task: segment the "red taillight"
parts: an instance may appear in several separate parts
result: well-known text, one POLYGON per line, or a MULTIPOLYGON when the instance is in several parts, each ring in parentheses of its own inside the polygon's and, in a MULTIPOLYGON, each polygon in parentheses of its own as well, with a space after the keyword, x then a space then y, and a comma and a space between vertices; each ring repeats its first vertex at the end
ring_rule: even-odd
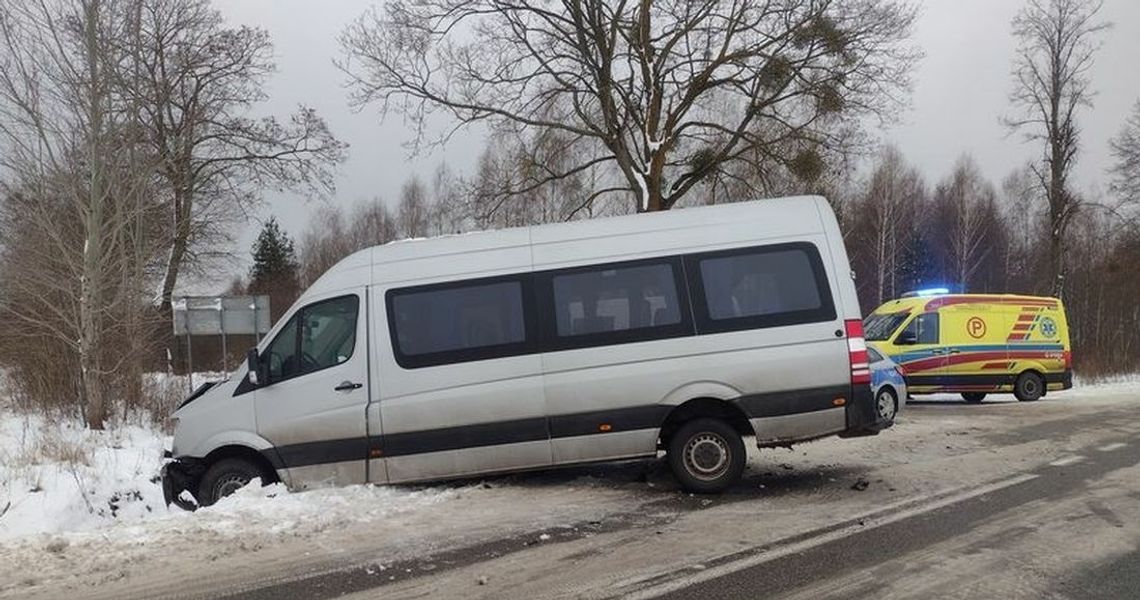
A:
POLYGON ((1072 369, 1072 360, 1071 351, 1067 350, 1063 352, 1064 367, 1067 371, 1072 369))
POLYGON ((871 374, 869 366, 869 359, 865 342, 862 322, 858 320, 846 320, 845 325, 849 354, 852 384, 861 384, 865 385, 871 383, 871 374))

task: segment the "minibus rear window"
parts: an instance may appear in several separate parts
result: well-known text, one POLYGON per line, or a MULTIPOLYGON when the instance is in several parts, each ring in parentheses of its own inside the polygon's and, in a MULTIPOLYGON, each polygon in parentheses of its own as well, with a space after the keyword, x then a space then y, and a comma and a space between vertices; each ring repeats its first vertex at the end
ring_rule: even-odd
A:
POLYGON ((702 254, 692 258, 699 279, 694 286, 701 332, 713 332, 781 326, 834 320, 836 315, 825 272, 817 249, 809 243, 792 243, 759 248, 702 254))

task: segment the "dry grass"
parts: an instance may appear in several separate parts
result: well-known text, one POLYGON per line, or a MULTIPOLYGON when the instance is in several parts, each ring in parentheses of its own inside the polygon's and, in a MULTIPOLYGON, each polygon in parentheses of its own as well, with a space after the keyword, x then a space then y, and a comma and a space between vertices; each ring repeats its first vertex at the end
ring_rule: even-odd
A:
POLYGON ((77 466, 89 466, 91 462, 90 445, 86 443, 84 435, 68 435, 67 425, 56 423, 45 424, 41 427, 34 427, 31 419, 23 418, 17 441, 8 448, 0 447, 0 457, 9 468, 22 468, 54 463, 77 466))

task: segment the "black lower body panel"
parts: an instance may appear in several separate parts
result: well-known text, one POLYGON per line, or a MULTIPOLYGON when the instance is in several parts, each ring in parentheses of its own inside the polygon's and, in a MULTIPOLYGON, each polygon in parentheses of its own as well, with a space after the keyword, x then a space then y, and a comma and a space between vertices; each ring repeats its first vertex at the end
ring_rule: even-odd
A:
POLYGON ((873 393, 870 385, 852 385, 850 401, 846 404, 847 429, 839 435, 845 438, 877 435, 882 430, 891 426, 892 422, 880 420, 873 393))

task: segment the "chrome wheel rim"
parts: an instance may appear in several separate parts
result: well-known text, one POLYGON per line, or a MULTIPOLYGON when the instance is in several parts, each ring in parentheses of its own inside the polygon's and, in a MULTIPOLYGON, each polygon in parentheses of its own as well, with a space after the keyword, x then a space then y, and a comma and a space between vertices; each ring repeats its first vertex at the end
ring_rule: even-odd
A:
POLYGON ((730 451, 726 440, 717 434, 705 432, 692 437, 685 446, 684 453, 684 460, 686 468, 693 477, 704 481, 711 481, 719 478, 728 470, 730 461, 730 451))
POLYGON ((896 412, 894 398, 889 392, 885 390, 879 393, 877 404, 879 415, 883 420, 893 420, 896 412))

